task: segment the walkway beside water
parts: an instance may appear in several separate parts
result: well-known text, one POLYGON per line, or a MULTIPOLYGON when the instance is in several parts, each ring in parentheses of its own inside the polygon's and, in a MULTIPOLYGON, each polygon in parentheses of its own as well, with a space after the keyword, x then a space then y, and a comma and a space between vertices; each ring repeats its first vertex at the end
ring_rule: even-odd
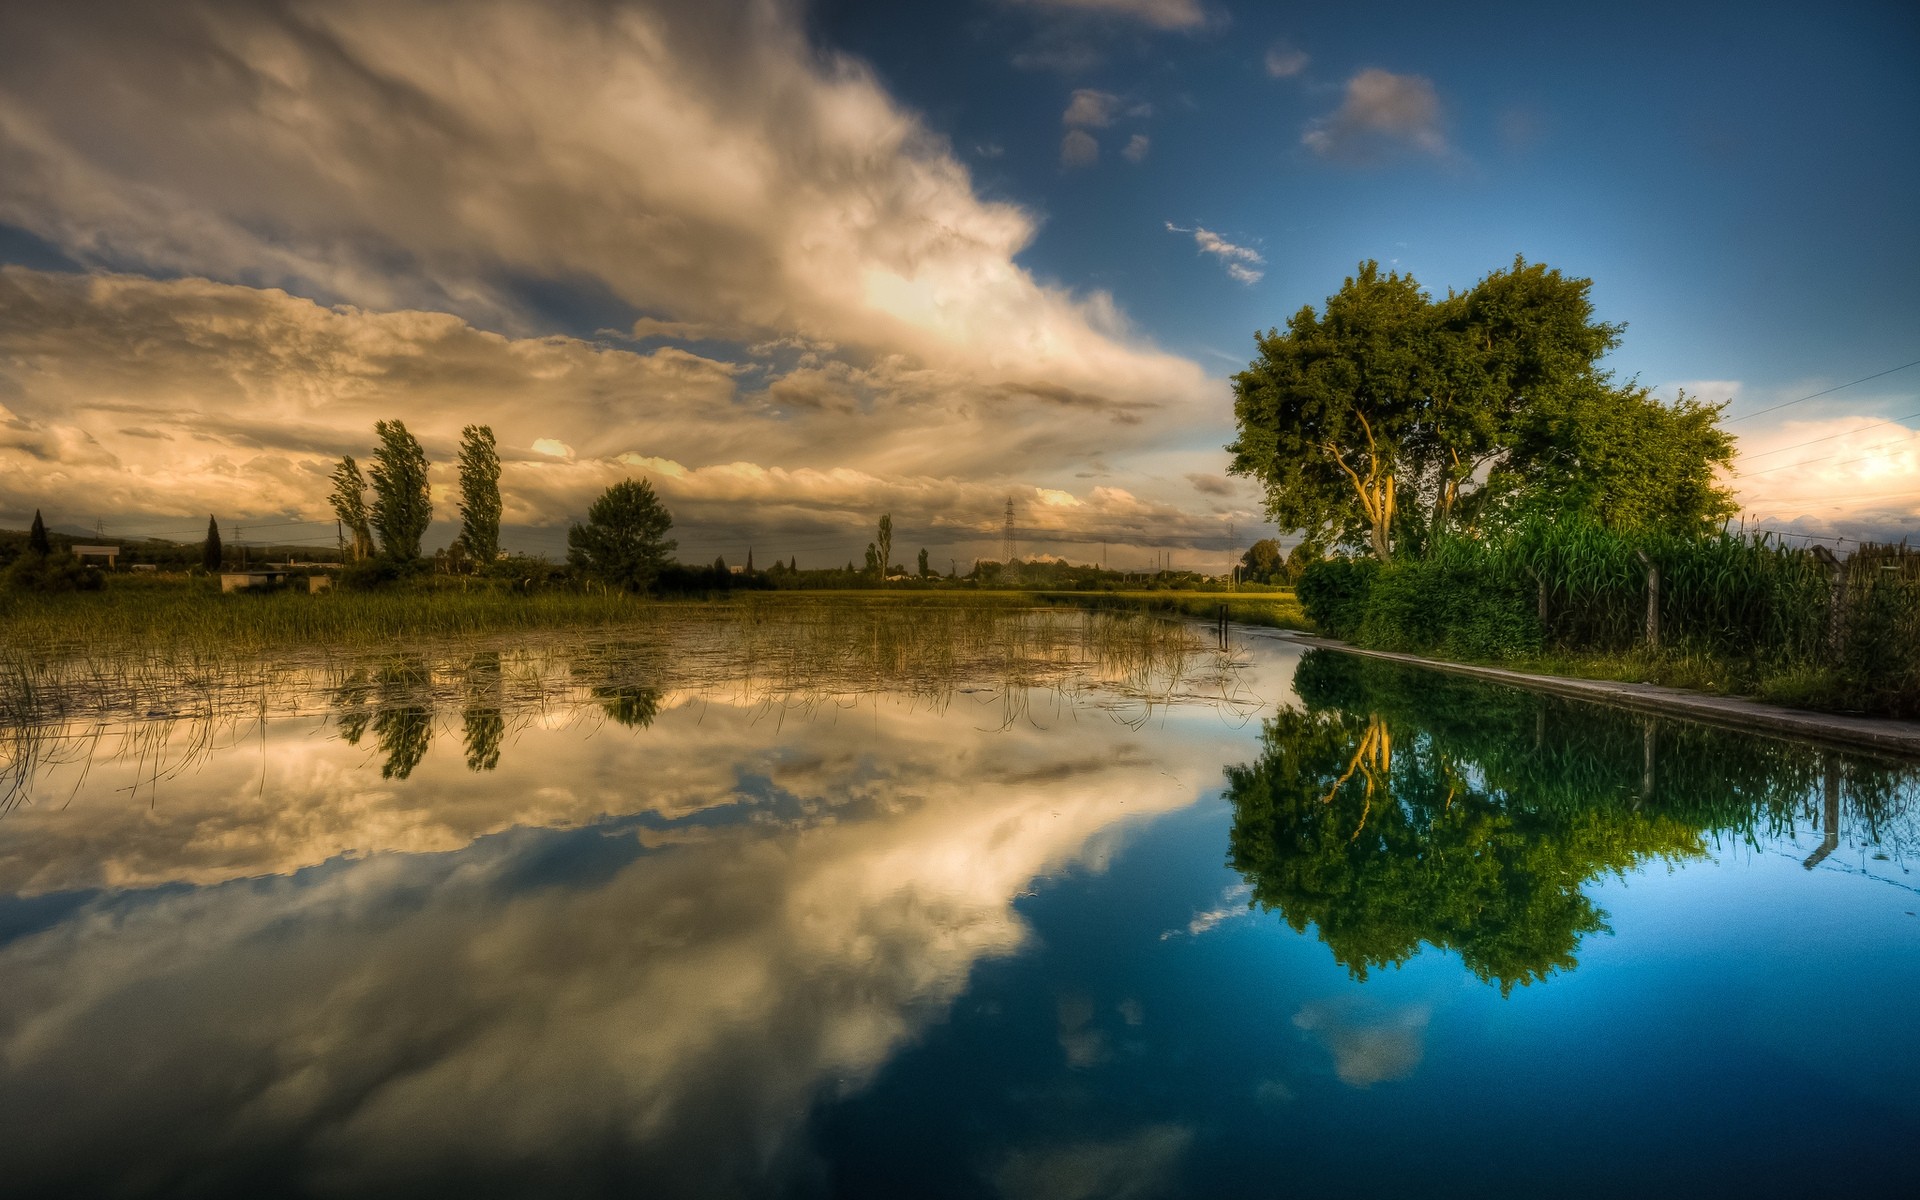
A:
POLYGON ((1651 684, 1574 678, 1539 674, 1425 658, 1410 654, 1362 649, 1335 639, 1300 632, 1241 626, 1242 633, 1476 677, 1520 687, 1630 708, 1675 714, 1700 721, 1743 730, 1756 730, 1831 744, 1870 749, 1903 757, 1920 758, 1920 722, 1809 711, 1781 707, 1743 698, 1719 696, 1651 684))

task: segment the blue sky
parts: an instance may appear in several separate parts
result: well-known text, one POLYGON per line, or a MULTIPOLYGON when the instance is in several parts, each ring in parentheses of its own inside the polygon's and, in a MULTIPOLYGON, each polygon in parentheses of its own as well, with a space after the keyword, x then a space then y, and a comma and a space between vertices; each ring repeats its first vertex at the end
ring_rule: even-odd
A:
POLYGON ((739 0, 697 5, 650 0, 303 5, 293 0, 195 0, 163 18, 128 0, 14 6, 0 22, 0 263, 0 522, 46 506, 66 523, 160 530, 197 513, 328 526, 324 474, 339 453, 365 454, 374 418, 402 416, 443 463, 462 422, 489 421, 506 447, 509 541, 549 552, 600 486, 643 473, 669 498, 687 555, 799 552, 804 562, 857 558, 879 511, 939 557, 995 554, 1005 498, 1015 497, 1028 550, 1085 560, 1098 543, 1205 565, 1261 526, 1258 490, 1222 474, 1233 429, 1226 377, 1248 359, 1252 334, 1325 297, 1365 257, 1407 269, 1434 291, 1466 286, 1520 254, 1592 280, 1599 316, 1629 327, 1610 365, 1651 385, 1730 400, 1745 459, 1734 481, 1753 524, 1850 537, 1920 533, 1920 421, 1920 384, 1920 366, 1744 421, 1747 414, 1920 359, 1920 137, 1920 20, 1908 5, 1533 7, 1253 5, 1197 0, 973 0, 945 5, 739 0))

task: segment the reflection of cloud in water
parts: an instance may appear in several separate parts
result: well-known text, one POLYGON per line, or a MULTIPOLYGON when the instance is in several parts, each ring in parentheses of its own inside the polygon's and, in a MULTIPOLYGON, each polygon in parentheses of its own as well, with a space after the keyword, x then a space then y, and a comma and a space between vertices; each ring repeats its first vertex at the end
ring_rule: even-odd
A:
POLYGON ((993 1175, 1001 1193, 1011 1200, 1088 1200, 1094 1196, 1112 1200, 1137 1200, 1166 1194, 1174 1180, 1174 1172, 1193 1139, 1193 1130, 1173 1123, 1148 1126, 1126 1137, 1104 1141, 1087 1141, 1051 1147, 1025 1149, 1009 1155, 993 1175))
MULTIPOLYGON (((0 946, 0 1123, 15 1179, 68 1178, 78 1163, 99 1190, 221 1166, 209 1189, 277 1170, 334 1193, 434 1177, 483 1191, 527 1186, 532 1172, 570 1163, 579 1179, 539 1176, 540 1187, 565 1192, 642 1178, 665 1192, 725 1192, 806 1165, 793 1136, 822 1088, 852 1090, 953 1002, 979 958, 1016 951, 1028 935, 1011 902, 1036 876, 1105 859, 1120 819, 1188 804, 1211 783, 1224 750, 1212 737, 1155 738, 1152 757, 1124 726, 1101 718, 1075 728, 1070 770, 1059 768, 1060 742, 1037 730, 984 731, 966 712, 930 713, 876 703, 844 718, 769 723, 719 704, 665 713, 651 730, 526 731, 488 776, 466 774, 457 746, 427 757, 404 785, 382 780, 364 755, 295 722, 274 733, 264 790, 256 747, 216 756, 192 791, 151 808, 92 784, 71 810, 31 809, 8 821, 4 868, 9 887, 229 881, 98 896, 49 928, 0 946)), ((1132 1150, 1080 1146, 1059 1154, 1167 1157, 1184 1136, 1149 1130, 1132 1150)), ((1008 1162, 1005 1179, 1044 1181, 1056 1161, 1037 1154, 1008 1162)))
POLYGON ((1222 904, 1215 908, 1195 913, 1185 930, 1174 929, 1163 931, 1159 940, 1166 941, 1178 936, 1183 932, 1189 936, 1198 936, 1211 930, 1227 920, 1250 915, 1252 910, 1246 899, 1251 893, 1251 886, 1243 882, 1227 887, 1222 894, 1222 904))
POLYGON ((1382 1010, 1351 999, 1308 1003, 1293 1016, 1294 1024, 1318 1040, 1332 1053, 1338 1078, 1349 1086, 1364 1088, 1376 1083, 1409 1078, 1422 1062, 1430 1011, 1424 1003, 1382 1010))

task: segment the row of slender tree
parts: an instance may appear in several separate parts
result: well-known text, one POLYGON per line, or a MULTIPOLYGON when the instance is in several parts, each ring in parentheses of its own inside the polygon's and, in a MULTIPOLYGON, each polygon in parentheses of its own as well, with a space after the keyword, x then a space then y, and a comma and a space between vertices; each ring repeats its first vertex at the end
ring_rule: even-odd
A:
MULTIPOLYGON (((343 457, 333 472, 330 501, 348 539, 347 552, 354 561, 366 560, 377 550, 385 557, 405 565, 421 558, 421 542, 430 524, 433 508, 428 480, 429 462, 420 444, 400 420, 375 422, 377 445, 365 474, 351 454, 343 457)), ((457 461, 461 531, 453 545, 460 556, 478 565, 492 562, 498 557, 502 505, 499 487, 500 463, 493 431, 483 424, 463 427, 457 461)))

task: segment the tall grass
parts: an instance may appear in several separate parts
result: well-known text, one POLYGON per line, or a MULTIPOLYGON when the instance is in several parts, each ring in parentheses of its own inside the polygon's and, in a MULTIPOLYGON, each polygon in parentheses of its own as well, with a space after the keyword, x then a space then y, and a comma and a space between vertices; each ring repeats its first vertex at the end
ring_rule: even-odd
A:
POLYGON ((1838 592, 1828 563, 1810 551, 1729 531, 1713 537, 1634 536, 1589 525, 1538 524, 1496 538, 1443 540, 1422 557, 1375 568, 1337 561, 1316 568, 1300 587, 1309 614, 1330 631, 1376 647, 1491 661, 1555 661, 1588 655, 1682 684, 1716 681, 1725 688, 1818 707, 1920 716, 1920 554, 1903 546, 1864 547, 1845 562, 1838 592), (1647 641, 1648 566, 1659 572, 1658 645, 1647 641))

